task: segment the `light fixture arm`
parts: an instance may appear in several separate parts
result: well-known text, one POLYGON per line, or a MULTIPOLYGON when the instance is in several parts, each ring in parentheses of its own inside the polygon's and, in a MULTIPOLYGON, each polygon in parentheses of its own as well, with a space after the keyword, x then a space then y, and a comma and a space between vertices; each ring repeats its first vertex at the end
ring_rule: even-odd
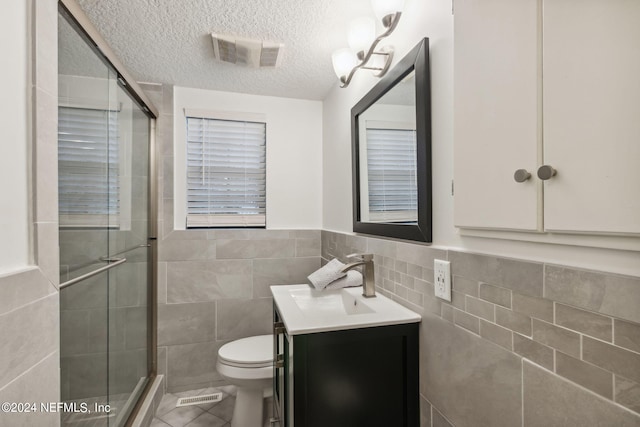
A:
POLYGON ((387 47, 383 47, 380 52, 373 52, 373 55, 385 56, 384 63, 384 67, 370 67, 366 66, 366 62, 361 63, 359 68, 369 70, 378 71, 378 73, 374 74, 376 77, 380 77, 385 74, 389 67, 392 61, 393 55, 393 50, 387 47))
POLYGON ((396 28, 402 13, 399 11, 385 16, 382 21, 386 29, 386 30, 375 39, 367 52, 362 58, 360 63, 353 68, 347 76, 340 76, 341 88, 344 88, 348 86, 353 76, 358 69, 372 69, 381 71, 376 76, 382 76, 389 68, 393 54, 391 50, 384 52, 374 52, 377 46, 381 40, 389 36, 396 28), (374 54, 387 56, 384 68, 376 68, 364 67, 374 54))

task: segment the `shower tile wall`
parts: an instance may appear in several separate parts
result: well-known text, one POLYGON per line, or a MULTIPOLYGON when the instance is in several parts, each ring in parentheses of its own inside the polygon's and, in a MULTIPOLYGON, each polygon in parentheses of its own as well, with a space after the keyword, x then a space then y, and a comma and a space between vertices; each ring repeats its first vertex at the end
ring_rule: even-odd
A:
MULTIPOLYGON (((57 168, 52 166, 51 158, 57 158, 57 55, 51 53, 57 52, 57 0, 39 0, 28 7, 26 16, 31 29, 31 36, 28 47, 34 72, 30 75, 28 84, 32 89, 31 119, 31 139, 27 142, 31 150, 30 169, 32 173, 29 191, 32 219, 31 265, 17 271, 6 272, 0 275, 0 381, 0 402, 56 402, 60 400, 59 384, 59 320, 57 210, 57 200, 51 187, 57 184, 57 168)), ((59 426, 59 414, 42 412, 34 413, 2 413, 2 425, 59 426)), ((8 8, 16 11, 18 2, 8 8)))
POLYGON ((345 254, 364 251, 375 253, 376 285, 378 290, 422 315, 420 338, 420 382, 422 425, 484 426, 549 425, 640 425, 640 278, 584 270, 549 264, 437 249, 422 245, 322 231, 322 262, 337 257, 345 261, 345 254), (433 258, 451 260, 453 279, 451 304, 435 298, 433 284, 433 258))
POLYGON ((258 229, 236 230, 173 230, 173 113, 172 86, 142 85, 143 89, 160 110, 157 133, 159 166, 159 200, 158 325, 158 374, 165 374, 167 391, 176 392, 226 384, 215 370, 217 351, 221 345, 233 340, 253 335, 270 333, 272 328, 272 302, 269 286, 273 284, 288 284, 305 283, 307 275, 320 267, 321 234, 319 230, 268 230, 258 229))

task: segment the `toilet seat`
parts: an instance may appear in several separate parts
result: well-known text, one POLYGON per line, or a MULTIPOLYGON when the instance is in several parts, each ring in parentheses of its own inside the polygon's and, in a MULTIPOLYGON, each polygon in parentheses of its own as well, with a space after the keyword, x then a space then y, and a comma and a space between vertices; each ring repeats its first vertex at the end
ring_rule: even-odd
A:
POLYGON ((218 362, 230 366, 245 368, 260 368, 271 367, 273 364, 273 335, 261 335, 240 339, 223 345, 218 351, 218 362))

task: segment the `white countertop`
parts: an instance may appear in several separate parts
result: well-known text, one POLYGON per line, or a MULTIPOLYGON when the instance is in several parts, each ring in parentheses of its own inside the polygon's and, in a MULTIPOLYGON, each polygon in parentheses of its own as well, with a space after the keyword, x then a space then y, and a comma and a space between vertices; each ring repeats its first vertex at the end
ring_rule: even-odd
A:
POLYGON ((317 291, 307 284, 297 285, 273 286, 269 287, 289 335, 295 335, 322 332, 421 322, 421 316, 386 297, 378 294, 375 298, 365 298, 362 294, 362 287, 357 287, 334 290, 317 291))

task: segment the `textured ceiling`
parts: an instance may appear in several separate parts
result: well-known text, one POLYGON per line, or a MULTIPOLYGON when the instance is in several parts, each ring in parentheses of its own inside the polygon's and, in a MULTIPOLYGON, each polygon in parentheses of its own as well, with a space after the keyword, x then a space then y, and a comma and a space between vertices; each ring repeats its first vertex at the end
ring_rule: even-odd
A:
POLYGON ((346 46, 346 31, 351 20, 362 15, 373 16, 369 0, 83 0, 77 0, 81 7, 137 81, 172 84, 190 87, 265 95, 321 100, 337 82, 331 63, 331 53, 337 48, 346 46), (210 36, 212 32, 240 37, 277 41, 285 44, 282 65, 274 69, 252 69, 215 61, 210 36))

